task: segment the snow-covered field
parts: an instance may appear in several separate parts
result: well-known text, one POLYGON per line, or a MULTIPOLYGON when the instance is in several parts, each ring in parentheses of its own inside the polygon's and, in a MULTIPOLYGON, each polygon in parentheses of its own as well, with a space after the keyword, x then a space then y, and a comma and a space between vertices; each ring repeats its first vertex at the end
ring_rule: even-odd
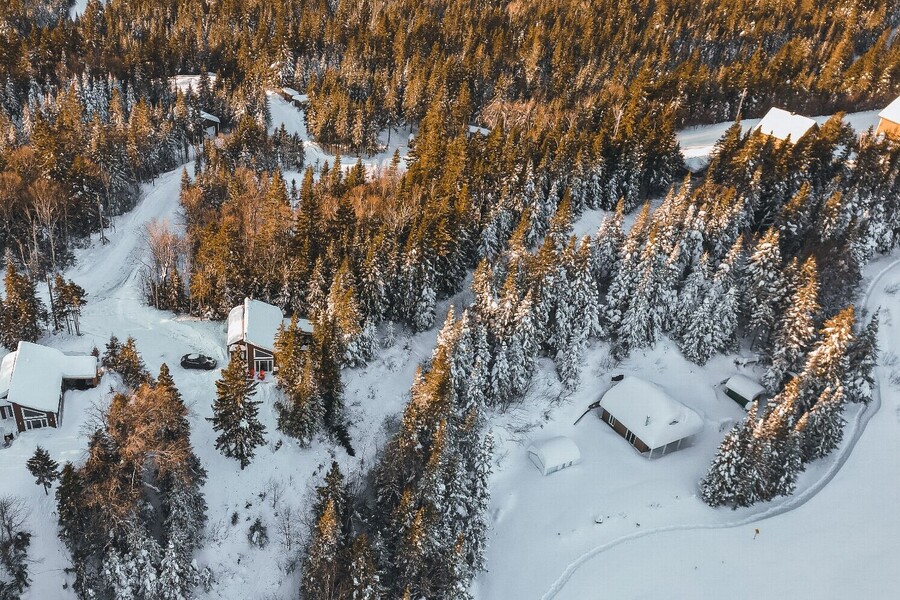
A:
MULTIPOLYGON (((711 153, 716 142, 734 122, 730 121, 716 124, 693 127, 679 131, 676 136, 681 146, 687 168, 695 172, 703 169, 708 165, 711 153)), ((872 127, 878 126, 878 110, 850 113, 843 118, 859 135, 872 127)), ((742 122, 742 130, 745 132, 759 123, 760 119, 747 119, 742 122)), ((820 125, 824 123, 829 119, 830 115, 812 117, 820 125)))
MULTIPOLYGON (((897 506, 900 492, 900 366, 896 340, 900 338, 900 262, 883 257, 865 271, 871 287, 863 303, 869 311, 882 305, 880 399, 866 410, 849 406, 846 444, 828 460, 814 464, 800 479, 797 496, 739 511, 709 509, 696 497, 697 485, 726 429, 744 413, 715 386, 735 370, 753 374, 752 367, 736 367, 735 357, 716 357, 703 369, 683 360, 674 345, 665 342, 614 367, 604 344, 595 344, 587 354, 579 391, 563 399, 551 364, 543 364, 525 401, 505 413, 490 415, 497 442, 487 569, 476 581, 474 591, 478 600, 549 598, 584 599, 602 597, 720 597, 724 589, 734 597, 849 597, 868 592, 869 597, 888 597, 900 585, 897 506), (663 458, 646 460, 591 414, 574 427, 576 417, 608 387, 611 373, 632 373, 656 382, 703 417, 704 429, 690 446, 663 458), (543 478, 525 457, 527 443, 555 435, 568 435, 578 443, 584 459, 580 465, 543 478)), ((365 368, 345 371, 344 378, 356 459, 323 438, 304 450, 275 430, 274 384, 260 385, 261 412, 269 442, 245 471, 216 451, 209 418, 217 372, 186 371, 177 366, 181 354, 200 351, 225 362, 225 324, 178 316, 146 307, 141 298, 140 271, 145 251, 141 232, 150 219, 166 219, 179 226, 179 168, 144 187, 144 198, 132 212, 116 219, 110 244, 80 250, 77 264, 67 273, 89 293, 80 336, 48 335, 43 342, 65 350, 84 351, 103 346, 111 334, 134 337, 151 372, 167 362, 191 412, 192 442, 210 477, 204 491, 210 508, 207 541, 197 561, 212 568, 217 581, 209 598, 295 598, 299 576, 288 568, 287 560, 298 553, 297 538, 281 534, 280 522, 292 522, 296 531, 305 530, 306 498, 333 458, 340 462, 346 474, 368 470, 386 435, 385 423, 402 411, 416 365, 430 355, 437 332, 401 336, 365 368), (247 541, 247 527, 258 516, 269 526, 270 544, 262 550, 247 541)), ((98 389, 68 394, 62 429, 31 432, 17 438, 10 449, 0 451, 0 476, 4 492, 23 497, 31 510, 33 585, 25 597, 37 600, 75 597, 63 587, 69 557, 56 536, 55 504, 25 470, 24 463, 39 443, 58 461, 83 459, 93 407, 108 402, 110 382, 106 377, 98 389)), ((301 112, 276 95, 269 95, 273 120, 306 137, 301 112)), ((363 160, 370 169, 386 165, 396 147, 405 153, 407 133, 394 132, 387 152, 363 160)), ((724 124, 679 137, 695 147, 714 144, 711 131, 724 124)), ((593 210, 575 225, 578 234, 593 233, 604 213, 593 210)), ((307 142, 307 164, 334 160, 319 145, 307 142)), ((464 293, 451 301, 461 307, 468 300, 464 293)), ((444 302, 438 315, 439 324, 449 303, 444 302)))

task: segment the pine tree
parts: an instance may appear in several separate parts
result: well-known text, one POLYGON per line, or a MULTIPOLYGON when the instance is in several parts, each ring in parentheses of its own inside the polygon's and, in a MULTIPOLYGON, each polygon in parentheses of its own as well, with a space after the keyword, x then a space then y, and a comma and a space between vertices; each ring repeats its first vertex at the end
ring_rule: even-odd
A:
POLYGON ((777 389, 788 373, 799 370, 803 354, 809 347, 815 337, 814 321, 819 309, 818 298, 818 277, 815 259, 811 257, 805 261, 797 279, 794 292, 791 297, 789 305, 783 315, 779 329, 773 343, 771 364, 764 377, 764 382, 770 390, 777 389))
POLYGON ((845 420, 843 419, 844 399, 843 389, 839 386, 835 388, 826 388, 819 397, 810 411, 805 414, 798 423, 798 428, 801 439, 801 452, 804 462, 809 462, 827 456, 839 446, 843 438, 845 420))
POLYGON ((878 347, 879 314, 877 311, 863 330, 857 334, 846 349, 847 366, 842 383, 847 401, 858 403, 867 403, 871 401, 875 386, 873 371, 877 363, 878 347))
POLYGON ((349 551, 348 596, 349 600, 379 600, 385 597, 368 537, 364 534, 360 534, 354 541, 349 551))
POLYGON ((330 498, 325 504, 321 513, 317 518, 305 560, 301 582, 301 594, 304 600, 336 600, 341 597, 340 587, 343 579, 341 555, 341 534, 339 518, 334 501, 330 498))
POLYGON ((757 459, 753 433, 757 425, 757 405, 753 402, 743 423, 736 424, 722 442, 706 476, 701 483, 701 497, 710 507, 729 505, 734 508, 750 506, 757 501, 756 491, 759 474, 756 463, 757 459))
POLYGON ((36 478, 36 484, 44 487, 45 495, 49 495, 49 490, 53 483, 59 476, 58 463, 52 459, 47 451, 40 446, 37 446, 35 453, 26 463, 28 470, 36 478))
POLYGON ((222 370, 222 378, 216 382, 217 397, 213 405, 213 414, 212 421, 214 430, 220 432, 216 440, 216 448, 226 456, 238 460, 242 470, 251 462, 256 448, 264 444, 266 430, 257 417, 259 401, 251 400, 256 392, 257 381, 247 379, 247 368, 246 363, 239 353, 233 353, 227 368, 222 370))
POLYGON ((46 322, 46 310, 37 296, 34 283, 27 277, 16 270, 11 260, 8 256, 6 274, 4 279, 6 296, 0 312, 0 341, 8 350, 15 350, 19 341, 37 342, 42 333, 41 323, 46 322))

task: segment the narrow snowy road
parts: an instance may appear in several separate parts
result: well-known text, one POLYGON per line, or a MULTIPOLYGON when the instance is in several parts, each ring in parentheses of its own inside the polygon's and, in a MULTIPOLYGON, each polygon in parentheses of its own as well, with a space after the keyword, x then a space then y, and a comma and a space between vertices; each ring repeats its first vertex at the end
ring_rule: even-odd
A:
MULTIPOLYGON (((859 552, 857 558, 868 555, 866 548, 889 551, 898 558, 896 540, 900 532, 897 519, 889 518, 891 525, 876 532, 864 525, 875 515, 893 513, 900 491, 894 475, 900 466, 897 420, 900 416, 900 395, 893 383, 896 378, 897 342, 900 323, 895 324, 892 316, 900 314, 897 292, 900 287, 900 259, 894 258, 874 274, 862 302, 867 316, 881 308, 882 325, 879 337, 882 359, 876 371, 877 386, 872 403, 866 407, 849 406, 850 418, 845 431, 845 440, 829 466, 816 481, 792 496, 772 503, 766 510, 725 523, 678 524, 635 532, 603 543, 573 561, 541 598, 548 600, 557 598, 584 599, 589 590, 601 588, 615 596, 640 597, 678 581, 678 597, 691 597, 686 589, 709 589, 710 576, 679 572, 688 563, 714 570, 717 577, 735 584, 742 576, 748 580, 745 592, 748 597, 763 597, 758 576, 762 562, 769 565, 765 587, 777 589, 786 597, 799 597, 818 588, 808 587, 808 580, 795 578, 793 568, 771 568, 772 559, 760 552, 756 563, 751 553, 737 554, 733 549, 754 541, 758 531, 781 530, 780 543, 756 544, 778 554, 780 562, 786 555, 806 558, 815 550, 826 560, 842 554, 845 546, 859 552), (881 414, 879 430, 886 429, 890 435, 874 435, 858 457, 855 452, 870 422, 887 400, 894 413, 881 414), (639 555, 641 578, 616 579, 616 572, 639 555), (803 511, 797 511, 828 488, 828 497, 803 511), (858 490, 867 489, 866 499, 874 502, 858 503, 858 490), (851 474, 841 473, 851 457, 855 459, 851 474), (834 489, 827 487, 839 473, 845 475, 834 489), (774 519, 793 511, 798 512, 789 519, 774 519), (847 510, 858 518, 846 521, 847 510), (792 585, 799 588, 797 593, 788 592, 792 585), (886 504, 892 507, 883 513, 886 504)), ((896 589, 897 571, 884 569, 884 561, 877 559, 859 567, 876 573, 868 583, 873 591, 896 589)), ((858 594, 858 579, 845 577, 833 581, 858 594)), ((814 597, 848 597, 832 588, 824 588, 814 597)), ((844 576, 850 569, 845 565, 839 565, 844 576)), ((883 592, 870 594, 874 597, 886 597, 883 592)))

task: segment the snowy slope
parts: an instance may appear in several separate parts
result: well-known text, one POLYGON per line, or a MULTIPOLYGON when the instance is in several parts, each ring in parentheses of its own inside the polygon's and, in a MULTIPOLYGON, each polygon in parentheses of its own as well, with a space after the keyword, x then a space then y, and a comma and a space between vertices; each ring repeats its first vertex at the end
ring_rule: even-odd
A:
POLYGON ((73 19, 77 16, 83 15, 88 2, 88 0, 74 0, 74 4, 70 10, 70 14, 73 19))
MULTIPOLYGON (((88 351, 95 345, 102 350, 110 335, 134 336, 149 370, 155 374, 163 361, 172 367, 172 374, 190 412, 193 446, 210 476, 204 491, 209 507, 208 542, 197 558, 200 565, 210 565, 217 579, 211 598, 293 598, 299 585, 297 571, 288 573, 289 561, 299 553, 297 538, 288 549, 278 532, 279 517, 291 514, 296 534, 305 530, 306 496, 321 479, 333 459, 339 460, 346 475, 367 471, 386 438, 385 421, 402 411, 416 366, 430 354, 436 339, 436 330, 411 337, 401 336, 366 368, 345 372, 345 398, 351 423, 350 432, 358 456, 354 460, 328 439, 317 439, 308 450, 276 432, 275 389, 272 381, 259 385, 260 417, 268 429, 268 445, 259 449, 254 463, 241 472, 236 461, 222 457, 214 448, 215 435, 209 422, 218 372, 185 371, 178 366, 181 354, 198 351, 216 358, 225 366, 225 323, 204 321, 148 308, 143 301, 139 274, 146 251, 143 240, 144 226, 153 219, 168 220, 176 229, 180 226, 178 198, 181 168, 160 176, 154 185, 144 185, 142 200, 132 212, 115 219, 108 246, 95 245, 78 253, 76 266, 66 274, 86 289, 89 298, 81 323, 84 336, 48 335, 42 342, 65 350, 88 351), (269 528, 270 544, 262 550, 250 546, 245 534, 249 525, 258 515, 269 528), (231 518, 236 511, 239 522, 232 527, 231 518)), ((110 377, 106 376, 96 390, 67 394, 66 414, 61 431, 47 430, 20 435, 9 450, 0 450, 0 476, 6 492, 21 496, 32 509, 28 524, 35 535, 31 555, 41 561, 32 568, 34 583, 25 598, 38 600, 75 597, 61 588, 69 555, 57 538, 54 496, 45 497, 23 465, 40 443, 58 462, 83 460, 90 430, 85 426, 95 412, 91 405, 103 406, 109 401, 110 377)))
MULTIPOLYGON (((657 597, 660 589, 679 590, 673 597, 702 597, 725 581, 738 580, 749 597, 759 597, 781 585, 803 585, 785 556, 810 556, 830 566, 828 548, 853 548, 843 558, 853 569, 889 584, 898 579, 885 568, 896 561, 897 519, 886 525, 880 515, 893 513, 900 494, 895 476, 889 483, 873 484, 878 473, 897 473, 900 392, 885 387, 884 407, 876 414, 852 455, 852 439, 838 456, 850 458, 842 470, 837 459, 815 465, 801 478, 798 498, 736 512, 710 510, 696 498, 696 487, 725 431, 744 411, 713 386, 737 370, 732 357, 716 357, 702 369, 683 360, 674 345, 664 342, 612 369, 605 344, 595 344, 587 354, 580 389, 564 400, 551 364, 544 363, 525 402, 490 418, 497 441, 487 571, 477 579, 474 590, 479 600, 514 598, 594 598, 600 590, 618 590, 621 597, 657 597), (633 373, 662 385, 673 397, 700 413, 705 425, 692 446, 657 461, 641 457, 592 414, 573 427, 575 418, 608 387, 610 373, 633 373), (527 459, 525 448, 531 440, 566 434, 577 442, 584 458, 582 464, 544 478, 527 459), (732 526, 793 507, 795 511, 743 526, 732 526), (821 523, 832 523, 842 514, 841 525, 813 532, 821 523), (762 569, 769 571, 763 581, 750 577, 762 569), (757 540, 751 540, 754 527, 762 529, 757 540)), ((96 345, 101 349, 112 332, 122 339, 133 334, 151 372, 167 362, 191 412, 192 442, 210 476, 204 491, 210 508, 207 541, 197 561, 212 568, 217 581, 208 598, 295 598, 299 573, 290 570, 289 559, 298 555, 297 539, 289 547, 279 532, 278 521, 291 514, 297 523, 305 517, 306 498, 334 457, 347 473, 367 472, 386 437, 386 425, 402 411, 416 366, 431 354, 437 331, 399 338, 367 367, 344 372, 355 459, 328 440, 318 439, 306 450, 276 432, 272 404, 277 393, 270 381, 259 386, 268 443, 246 471, 214 450, 214 434, 208 421, 217 372, 186 371, 177 366, 180 355, 198 351, 225 361, 225 325, 154 310, 143 305, 139 272, 146 252, 141 233, 151 219, 165 219, 178 228, 180 167, 144 187, 142 200, 131 213, 115 219, 109 245, 79 250, 77 265, 67 274, 89 292, 80 336, 50 335, 43 342, 64 350, 85 351, 96 345), (258 516, 269 526, 270 544, 264 549, 253 548, 246 539, 247 526, 258 516)), ((20 435, 9 450, 0 450, 0 477, 5 491, 23 497, 30 508, 34 584, 25 598, 73 598, 72 590, 63 590, 68 555, 56 537, 53 496, 45 497, 23 465, 39 443, 58 461, 83 459, 93 404, 105 404, 112 381, 106 376, 98 389, 68 394, 63 428, 20 435)), ((868 307, 884 302, 882 339, 885 368, 880 373, 884 387, 895 379, 897 330, 889 317, 900 312, 900 270, 897 266, 875 283, 868 307)), ((274 121, 305 137, 301 112, 276 95, 269 96, 274 121)), ((386 164, 396 146, 405 153, 406 134, 393 133, 389 151, 364 160, 369 168, 386 164)), ((577 223, 578 234, 594 232, 604 212, 592 210, 577 223)), ((334 160, 319 145, 307 142, 307 164, 334 160)), ((692 144, 714 143, 711 132, 696 130, 692 144)), ((871 279, 888 263, 884 259, 866 271, 871 279)), ((451 300, 459 308, 469 301, 465 293, 451 300)), ((871 587, 873 597, 886 597, 882 588, 871 587)), ((858 407, 851 407, 846 418, 858 419, 858 407)), ((439 324, 449 303, 444 302, 437 313, 439 324)))
MULTIPOLYGON (((715 387, 736 368, 731 359, 719 356, 702 369, 683 360, 674 345, 665 342, 611 370, 604 345, 596 344, 589 354, 581 388, 569 400, 556 400, 559 387, 549 369, 544 369, 527 402, 504 417, 494 419, 498 465, 492 481, 492 529, 488 552, 488 571, 477 580, 478 598, 593 598, 603 589, 603 597, 654 598, 665 588, 668 597, 709 597, 707 592, 733 577, 739 581, 739 598, 791 597, 766 595, 785 586, 797 597, 851 597, 850 593, 832 595, 827 582, 811 596, 803 592, 810 579, 796 577, 796 563, 784 557, 804 556, 817 538, 803 539, 805 532, 819 528, 817 551, 823 562, 841 555, 855 567, 873 575, 872 591, 883 590, 898 578, 892 565, 900 555, 895 542, 900 524, 880 528, 889 500, 900 498, 900 486, 894 477, 884 482, 884 474, 897 472, 900 392, 892 380, 900 381, 896 352, 897 326, 890 324, 892 314, 900 313, 900 259, 881 259, 866 270, 873 286, 864 303, 869 312, 883 304, 881 340, 885 365, 879 373, 888 409, 848 407, 845 416, 849 423, 843 447, 828 459, 811 464, 800 478, 796 495, 738 511, 709 509, 697 496, 697 486, 726 430, 745 413, 715 387), (633 373, 657 383, 703 416, 706 425, 691 447, 651 461, 641 456, 592 413, 574 427, 574 419, 609 387, 610 373, 633 373), (583 463, 547 477, 540 476, 523 451, 529 440, 567 434, 579 444, 583 463), (789 529, 764 541, 752 539, 755 527, 764 532, 789 529), (860 460, 853 447, 860 438, 872 453, 860 460), (870 503, 859 506, 860 489, 870 503), (835 527, 835 522, 852 513, 853 517, 835 527), (802 516, 793 523, 795 508, 802 516)), ((853 578, 843 584, 846 590, 856 589, 853 578)))

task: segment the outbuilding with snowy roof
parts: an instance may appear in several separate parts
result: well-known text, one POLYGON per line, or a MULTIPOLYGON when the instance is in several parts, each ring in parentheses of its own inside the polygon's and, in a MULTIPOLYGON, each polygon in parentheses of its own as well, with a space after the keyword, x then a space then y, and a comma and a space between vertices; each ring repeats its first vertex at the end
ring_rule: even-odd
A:
POLYGON ((96 386, 98 382, 97 359, 90 355, 67 355, 57 349, 23 341, 18 344, 17 350, 6 355, 0 363, 0 419, 13 419, 19 432, 49 427, 57 427, 61 424, 64 410, 64 392, 68 389, 83 389, 96 386))
POLYGON ((883 110, 879 114, 879 122, 876 130, 876 134, 882 134, 896 139, 900 139, 900 96, 893 101, 883 110))
MULTIPOLYGON (((282 325, 288 327, 290 320, 285 318, 280 308, 255 299, 245 298, 244 303, 232 309, 229 313, 227 321, 227 347, 230 352, 239 352, 246 361, 250 371, 257 373, 270 373, 274 371, 275 365, 274 355, 275 339, 282 325)), ((297 323, 301 334, 308 339, 312 336, 314 326, 306 319, 298 318, 297 323)))
POLYGON ((751 403, 760 399, 765 393, 765 388, 758 382, 746 376, 740 374, 736 374, 724 382, 723 386, 723 390, 725 394, 743 407, 748 408, 751 403))
POLYGON ((665 454, 671 451, 679 449, 687 439, 701 431, 703 427, 703 421, 696 412, 672 398, 661 388, 655 384, 633 376, 626 376, 603 395, 600 404, 600 418, 641 453, 648 453, 648 457, 665 454))
POLYGON ((792 113, 785 110, 772 107, 754 129, 759 132, 779 140, 795 143, 810 131, 817 124, 814 120, 808 117, 792 113))
POLYGON ((563 436, 559 436, 533 443, 527 449, 528 457, 544 476, 566 468, 581 462, 581 455, 579 449, 573 440, 563 436))

